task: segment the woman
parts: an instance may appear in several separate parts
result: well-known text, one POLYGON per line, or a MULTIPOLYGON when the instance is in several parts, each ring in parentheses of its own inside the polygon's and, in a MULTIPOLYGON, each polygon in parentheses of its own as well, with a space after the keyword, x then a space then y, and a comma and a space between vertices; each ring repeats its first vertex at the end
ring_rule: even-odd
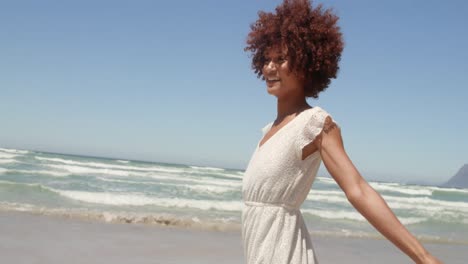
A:
POLYGON ((345 152, 339 126, 325 110, 317 106, 311 107, 307 104, 306 97, 318 98, 318 94, 327 88, 332 78, 336 78, 343 45, 341 33, 336 23, 338 19, 330 10, 323 10, 321 6, 313 8, 308 0, 286 0, 272 13, 259 12, 259 18, 252 26, 248 37, 246 50, 252 53, 252 66, 256 73, 266 81, 268 93, 277 97, 277 117, 275 121, 262 128, 263 136, 257 146, 247 167, 243 180, 242 192, 245 205, 242 212, 242 236, 246 261, 249 264, 318 263, 306 225, 299 209, 310 189, 322 161, 332 176, 345 193, 350 203, 380 232, 417 263, 441 263, 424 249, 415 237, 402 225, 382 198, 361 176, 345 152))

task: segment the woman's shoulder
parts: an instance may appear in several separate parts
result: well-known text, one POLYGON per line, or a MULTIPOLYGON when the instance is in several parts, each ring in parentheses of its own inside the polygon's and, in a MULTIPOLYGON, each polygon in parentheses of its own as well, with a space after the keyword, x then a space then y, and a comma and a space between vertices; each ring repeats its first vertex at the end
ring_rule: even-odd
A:
POLYGON ((314 141, 317 136, 322 132, 322 130, 326 129, 327 123, 331 121, 334 123, 336 123, 331 114, 323 108, 319 106, 315 106, 312 108, 307 110, 308 112, 306 117, 301 125, 300 130, 297 137, 297 144, 301 154, 303 148, 307 145, 314 141))
POLYGON ((311 121, 310 119, 313 119, 313 121, 316 121, 320 123, 324 122, 325 120, 328 116, 333 119, 332 115, 326 110, 323 107, 319 106, 315 106, 310 109, 309 108, 310 112, 309 121, 311 121))
POLYGON ((314 106, 304 111, 303 115, 302 122, 301 122, 303 126, 308 126, 319 123, 319 124, 323 122, 327 116, 331 116, 328 111, 326 111, 323 107, 319 106, 314 106))
POLYGON ((303 128, 302 132, 311 136, 313 136, 309 134, 318 134, 323 128, 327 120, 338 125, 331 114, 321 106, 315 106, 310 109, 306 110, 308 112, 305 117, 302 124, 303 128))
POLYGON ((309 110, 314 113, 313 114, 317 116, 317 115, 328 114, 328 112, 322 107, 317 105, 315 106, 314 106, 310 109, 309 110))

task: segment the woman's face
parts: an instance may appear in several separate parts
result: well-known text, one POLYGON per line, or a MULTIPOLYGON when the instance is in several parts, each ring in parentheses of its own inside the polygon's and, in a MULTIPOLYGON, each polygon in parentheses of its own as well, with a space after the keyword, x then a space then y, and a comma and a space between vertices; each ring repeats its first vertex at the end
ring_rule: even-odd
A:
POLYGON ((281 49, 278 47, 273 47, 268 49, 264 55, 266 60, 262 70, 262 73, 267 85, 267 92, 279 98, 284 96, 298 93, 303 92, 303 82, 299 76, 293 72, 290 72, 287 57, 287 49, 281 49))

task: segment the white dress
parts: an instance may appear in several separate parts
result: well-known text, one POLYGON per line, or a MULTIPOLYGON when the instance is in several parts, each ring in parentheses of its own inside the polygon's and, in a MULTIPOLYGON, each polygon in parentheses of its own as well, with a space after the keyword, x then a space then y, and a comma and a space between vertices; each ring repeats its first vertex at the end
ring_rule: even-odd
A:
MULTIPOLYGON (((302 149, 311 142, 321 133, 325 120, 329 113, 317 106, 301 112, 280 129, 261 146, 257 145, 244 174, 242 185, 242 195, 244 203, 242 210, 242 239, 245 259, 247 264, 318 264, 317 259, 308 230, 299 207, 307 197, 322 160, 318 150, 302 161, 302 149)), ((260 143, 266 133, 271 129, 273 121, 262 128, 263 135, 259 142, 260 143)))

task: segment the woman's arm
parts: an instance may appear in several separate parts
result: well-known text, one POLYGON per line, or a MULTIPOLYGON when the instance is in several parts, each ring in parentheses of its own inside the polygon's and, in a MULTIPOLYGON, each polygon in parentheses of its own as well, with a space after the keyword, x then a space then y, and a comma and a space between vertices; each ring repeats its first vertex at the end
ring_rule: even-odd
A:
POLYGON ((340 187, 344 191, 349 202, 382 234, 417 263, 442 263, 428 253, 424 247, 419 242, 401 223, 394 214, 383 199, 362 177, 345 152, 340 129, 328 116, 325 122, 323 131, 314 142, 320 152, 324 165, 340 187))

